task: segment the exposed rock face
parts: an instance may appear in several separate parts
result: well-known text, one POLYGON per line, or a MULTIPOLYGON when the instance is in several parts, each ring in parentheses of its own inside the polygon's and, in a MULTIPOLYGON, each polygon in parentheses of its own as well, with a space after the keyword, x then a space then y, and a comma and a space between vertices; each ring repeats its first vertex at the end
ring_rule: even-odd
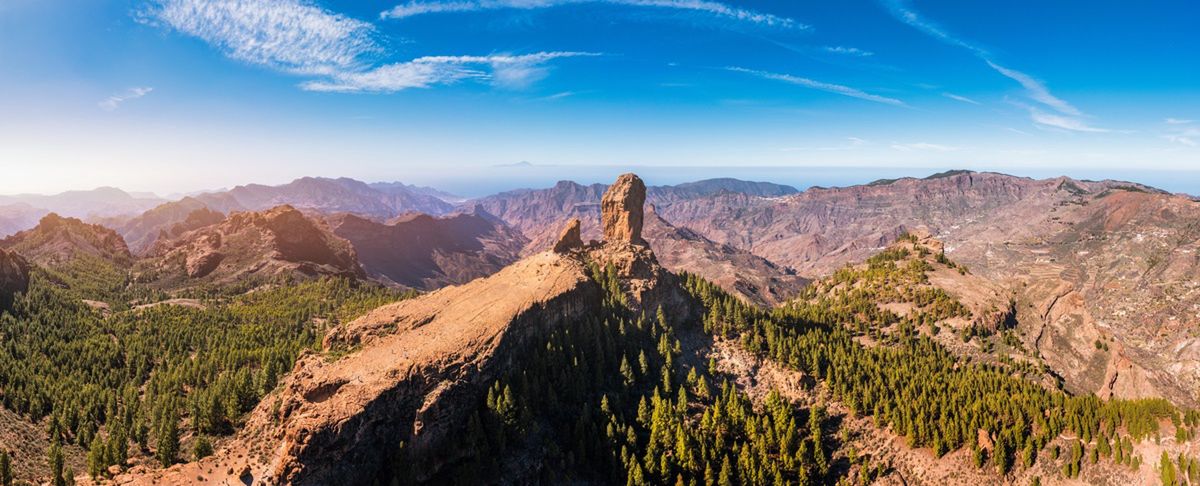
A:
POLYGON ((778 265, 744 250, 727 245, 718 244, 687 228, 675 227, 659 216, 652 208, 646 215, 644 234, 657 258, 667 269, 678 272, 686 271, 704 278, 720 286, 728 292, 752 304, 769 307, 782 303, 798 294, 808 284, 809 279, 799 276, 792 269, 778 265))
POLYGON ((99 225, 87 224, 76 218, 65 218, 52 213, 43 217, 35 228, 17 233, 0 241, 0 247, 16 251, 30 260, 45 266, 55 266, 68 263, 83 255, 100 258, 122 266, 131 264, 133 258, 121 236, 114 231, 99 225))
POLYGON ((494 273, 519 259, 521 250, 529 242, 524 236, 479 208, 474 211, 442 217, 435 217, 423 214, 406 215, 386 224, 351 215, 339 215, 327 218, 336 235, 349 241, 353 246, 364 269, 370 277, 387 283, 423 290, 432 290, 448 285, 462 284, 494 273))
POLYGON ((14 294, 27 291, 29 280, 29 264, 24 258, 17 254, 0 249, 0 309, 6 308, 11 304, 14 294))
POLYGON ((634 174, 629 173, 619 176, 616 182, 608 188, 601 200, 602 222, 604 230, 604 241, 612 243, 619 242, 640 245, 646 244, 642 237, 641 233, 644 217, 644 207, 646 196, 646 190, 644 182, 634 174))
POLYGON ((169 245, 167 240, 177 238, 187 232, 206 226, 218 223, 224 219, 224 214, 209 208, 202 202, 192 197, 186 197, 180 200, 162 204, 127 221, 116 228, 128 243, 131 251, 137 255, 154 254, 160 247, 169 245))
POLYGON ((674 276, 659 266, 649 248, 619 241, 564 254, 547 251, 525 258, 488 277, 375 309, 357 320, 330 330, 323 343, 326 350, 350 353, 339 359, 309 353, 299 359, 293 372, 252 412, 243 431, 214 456, 199 463, 177 466, 165 472, 121 478, 117 481, 145 484, 192 480, 200 470, 211 483, 249 479, 267 484, 369 484, 385 472, 402 441, 412 463, 421 465, 408 479, 422 481, 432 479, 443 465, 457 460, 445 445, 459 438, 449 435, 471 412, 488 383, 510 367, 514 356, 527 343, 554 328, 571 325, 603 308, 604 290, 589 276, 588 261, 615 269, 632 310, 650 315, 661 306, 670 306, 672 319, 693 318, 689 299, 674 276))
POLYGON ((221 222, 188 232, 161 245, 155 256, 140 263, 137 270, 141 278, 167 287, 192 285, 198 281, 217 283, 231 283, 288 273, 300 277, 312 277, 322 275, 338 275, 361 278, 365 277, 353 248, 348 242, 332 234, 324 224, 308 217, 290 206, 280 206, 267 211, 236 213, 221 222))
POLYGON ((553 247, 554 253, 566 253, 571 250, 580 248, 584 245, 581 236, 581 221, 577 218, 572 218, 564 228, 558 240, 553 247))
MULTIPOLYGON (((672 224, 655 213, 662 214, 661 208, 719 194, 746 197, 750 194, 773 198, 795 193, 793 188, 766 183, 747 182, 730 179, 716 179, 674 186, 655 186, 647 188, 647 201, 655 203, 645 215, 642 236, 649 244, 662 265, 672 271, 693 273, 712 281, 731 293, 757 305, 775 305, 795 295, 808 281, 790 268, 776 264, 739 247, 715 242, 696 231, 672 224)), ((551 248, 560 240, 563 218, 581 219, 581 237, 584 241, 600 239, 602 234, 600 202, 607 186, 600 184, 586 186, 565 181, 546 189, 513 191, 481 199, 477 203, 531 239, 523 253, 551 248)))

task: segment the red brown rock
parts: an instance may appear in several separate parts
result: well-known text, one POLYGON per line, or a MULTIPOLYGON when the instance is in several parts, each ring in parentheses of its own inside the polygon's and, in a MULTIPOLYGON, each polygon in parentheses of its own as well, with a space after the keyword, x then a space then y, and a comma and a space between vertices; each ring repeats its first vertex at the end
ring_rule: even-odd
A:
POLYGON ((571 250, 581 248, 583 244, 581 237, 581 221, 577 218, 572 218, 564 228, 559 238, 558 242, 554 245, 553 250, 556 253, 567 253, 571 250))
POLYGON ((646 245, 641 234, 644 217, 644 207, 646 196, 646 188, 644 183, 636 174, 628 173, 620 176, 607 190, 601 200, 602 223, 605 241, 611 243, 621 242, 637 245, 646 245))

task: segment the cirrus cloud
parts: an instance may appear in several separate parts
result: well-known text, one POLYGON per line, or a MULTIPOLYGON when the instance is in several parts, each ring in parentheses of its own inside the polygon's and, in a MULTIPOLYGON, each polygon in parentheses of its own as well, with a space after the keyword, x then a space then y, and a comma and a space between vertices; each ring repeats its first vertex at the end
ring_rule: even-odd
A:
POLYGON ((456 13, 508 9, 530 10, 591 3, 681 10, 703 13, 731 20, 773 27, 793 28, 804 30, 810 27, 793 19, 732 6, 711 0, 442 0, 414 1, 398 5, 381 13, 380 17, 384 19, 402 19, 421 15, 443 13, 456 13))
POLYGON ((739 67, 725 67, 727 71, 749 74, 766 79, 775 80, 850 97, 896 106, 907 106, 902 100, 872 94, 853 87, 823 82, 797 76, 750 69, 739 67))

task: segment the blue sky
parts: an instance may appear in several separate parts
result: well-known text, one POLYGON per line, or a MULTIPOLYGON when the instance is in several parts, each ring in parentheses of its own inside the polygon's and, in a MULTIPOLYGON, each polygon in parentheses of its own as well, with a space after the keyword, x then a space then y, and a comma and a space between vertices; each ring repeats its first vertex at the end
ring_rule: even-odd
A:
POLYGON ((584 166, 679 168, 676 177, 749 167, 879 168, 890 176, 908 169, 967 168, 1036 174, 1130 175, 1200 170, 1200 7, 1192 2, 966 2, 956 1, 720 2, 701 0, 376 0, 357 2, 293 0, 177 0, 123 1, 7 0, 0 2, 0 166, 0 193, 57 191, 106 185, 168 193, 254 182, 279 183, 307 174, 432 183, 493 177, 496 165, 527 161, 568 177, 584 166))

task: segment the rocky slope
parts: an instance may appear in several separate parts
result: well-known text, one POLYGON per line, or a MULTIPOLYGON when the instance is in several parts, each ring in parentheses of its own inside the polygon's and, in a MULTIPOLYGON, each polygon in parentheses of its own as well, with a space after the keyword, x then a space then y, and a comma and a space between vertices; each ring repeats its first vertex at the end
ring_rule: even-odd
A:
POLYGON ((219 212, 211 209, 198 199, 187 197, 183 199, 162 204, 122 223, 116 228, 126 241, 134 254, 141 255, 149 252, 157 241, 176 238, 189 231, 220 222, 225 216, 219 212))
POLYGON ((797 295, 810 281, 789 268, 780 266, 749 252, 727 245, 718 244, 689 229, 674 227, 652 210, 647 212, 644 234, 662 265, 675 272, 689 272, 717 284, 727 291, 752 304, 768 307, 777 305, 797 295))
POLYGON ((825 275, 847 263, 863 260, 909 229, 924 229, 945 243, 947 255, 1016 295, 1021 335, 1075 391, 1127 397, 1164 395, 1183 405, 1195 405, 1200 397, 1200 337, 1194 333, 1195 317, 1185 310, 1198 302, 1192 283, 1199 276, 1194 257, 1200 205, 1187 197, 1172 195, 1140 185, 1115 181, 1080 181, 1063 177, 1038 180, 991 173, 956 171, 921 179, 907 178, 844 188, 816 188, 791 196, 767 199, 728 192, 658 207, 663 217, 711 239, 797 269, 803 275, 825 275))
MULTIPOLYGON (((619 238, 594 245, 563 244, 558 252, 542 252, 522 260, 493 275, 464 285, 445 288, 418 298, 381 307, 348 324, 333 329, 325 339, 325 350, 346 353, 340 358, 316 354, 304 355, 273 396, 268 396, 252 414, 245 429, 213 457, 197 463, 176 466, 164 472, 134 474, 117 480, 142 484, 199 480, 216 485, 228 480, 293 484, 366 483, 380 477, 401 445, 421 470, 412 472, 408 480, 426 480, 456 457, 434 454, 456 438, 448 434, 465 419, 469 405, 484 393, 487 382, 508 367, 517 351, 532 338, 595 312, 602 306, 604 291, 589 275, 588 262, 615 269, 629 304, 635 311, 651 313, 660 306, 668 306, 684 316, 689 301, 673 276, 662 269, 646 246, 626 236, 636 233, 635 228, 618 228, 619 238)), ((625 204, 610 205, 604 221, 641 221, 642 207, 632 205, 645 190, 639 178, 622 178, 625 204)))
POLYGON ((364 269, 370 277, 386 282, 423 290, 433 290, 447 285, 460 284, 491 274, 516 261, 528 240, 522 235, 481 210, 441 217, 435 217, 423 214, 407 215, 387 224, 348 214, 330 217, 329 222, 334 234, 349 241, 353 246, 364 269))
POLYGON ((353 248, 348 242, 336 236, 321 222, 308 217, 295 208, 284 205, 266 211, 234 213, 219 223, 188 232, 159 246, 156 254, 140 262, 136 270, 139 280, 165 287, 191 286, 202 283, 221 284, 243 284, 285 274, 302 277, 323 275, 364 276, 353 248))
POLYGON ((305 177, 284 185, 272 186, 253 184, 236 187, 228 191, 198 195, 197 199, 212 209, 227 213, 234 211, 258 211, 286 204, 300 209, 327 213, 346 212, 374 218, 387 219, 407 212, 414 211, 438 215, 451 211, 453 206, 437 197, 412 190, 403 186, 391 185, 381 190, 359 181, 347 178, 336 179, 305 177))
POLYGON ((23 292, 28 288, 29 280, 29 263, 22 257, 14 252, 10 252, 0 249, 0 311, 11 305, 14 294, 23 292))
POLYGON ((68 263, 81 256, 95 257, 124 266, 132 263, 133 257, 121 236, 114 231, 102 226, 85 223, 75 218, 67 218, 51 213, 42 218, 36 227, 10 236, 0 240, 0 247, 19 253, 30 260, 44 266, 56 266, 68 263))
MULTIPOLYGON (((789 194, 796 191, 787 186, 727 179, 719 179, 675 186, 659 186, 648 188, 646 197, 652 209, 647 216, 644 236, 664 266, 673 271, 691 272, 717 283, 727 290, 756 304, 771 305, 790 297, 804 285, 804 280, 789 268, 774 263, 740 248, 715 242, 688 228, 674 225, 662 216, 663 208, 684 201, 718 195, 736 195, 757 200, 760 194, 773 197, 778 194, 789 194), (745 190, 757 196, 731 192, 735 190, 745 190)), ((584 241, 600 239, 603 229, 600 225, 601 199, 606 187, 600 184, 585 186, 563 180, 550 189, 514 191, 480 199, 474 202, 491 214, 495 214, 531 240, 524 250, 525 254, 549 248, 556 240, 563 222, 573 219, 581 220, 581 236, 584 241)))

